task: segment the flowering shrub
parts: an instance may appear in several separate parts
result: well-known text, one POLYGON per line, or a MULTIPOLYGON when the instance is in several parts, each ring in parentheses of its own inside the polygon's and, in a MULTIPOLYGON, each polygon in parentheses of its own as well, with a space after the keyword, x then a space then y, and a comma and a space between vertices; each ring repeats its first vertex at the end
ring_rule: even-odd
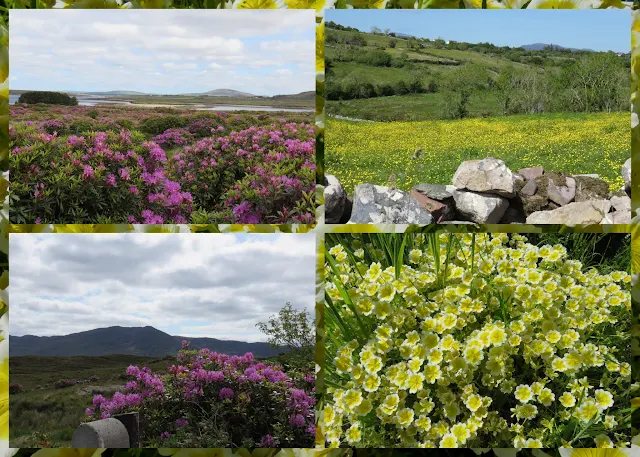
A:
POLYGON ((134 109, 70 107, 12 107, 10 132, 11 200, 11 220, 17 223, 140 223, 149 224, 172 223, 314 223, 315 151, 314 129, 313 125, 269 118, 261 120, 247 115, 230 118, 222 113, 192 118, 181 112, 168 116, 153 115, 134 109), (259 123, 237 131, 232 128, 259 123), (120 127, 135 124, 133 129, 120 127))
POLYGON ((225 136, 204 138, 173 157, 169 165, 170 173, 175 179, 185 184, 203 208, 212 208, 218 212, 216 219, 236 221, 240 223, 277 223, 288 220, 301 223, 313 223, 314 215, 308 210, 314 206, 312 196, 315 189, 315 176, 313 128, 309 125, 282 122, 281 126, 253 127, 225 136), (301 135, 310 139, 300 139, 301 135))
POLYGON ((524 236, 501 234, 441 234, 395 235, 330 237, 333 246, 326 253, 326 313, 328 348, 326 374, 328 387, 321 419, 327 441, 334 447, 345 441, 363 447, 597 447, 628 446, 630 438, 630 366, 629 362, 630 274, 620 271, 601 273, 595 268, 585 269, 580 261, 570 259, 563 245, 533 246, 524 236))
POLYGON ((165 375, 154 374, 149 368, 132 366, 127 369, 128 382, 110 398, 99 395, 93 396, 93 407, 87 408, 86 413, 90 418, 105 418, 118 413, 133 411, 140 411, 142 436, 145 445, 155 445, 161 442, 164 447, 169 442, 179 447, 239 446, 243 445, 273 447, 284 445, 294 447, 313 446, 315 437, 314 407, 315 403, 314 377, 308 374, 296 372, 285 373, 279 365, 256 361, 251 353, 240 356, 229 356, 204 349, 197 351, 188 349, 188 343, 184 342, 176 363, 170 367, 165 375))

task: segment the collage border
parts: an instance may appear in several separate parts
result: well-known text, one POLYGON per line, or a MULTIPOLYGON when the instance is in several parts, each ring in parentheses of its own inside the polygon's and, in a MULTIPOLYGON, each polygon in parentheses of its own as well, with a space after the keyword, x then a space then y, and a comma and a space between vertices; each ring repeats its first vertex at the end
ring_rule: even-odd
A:
MULTIPOLYGON (((300 233, 313 232, 317 234, 316 304, 316 389, 323 392, 324 336, 324 294, 322 286, 324 267, 324 233, 334 232, 347 233, 381 232, 400 233, 434 231, 511 233, 576 232, 611 233, 632 233, 632 272, 635 279, 640 272, 640 215, 634 218, 631 225, 599 225, 570 227, 558 225, 493 224, 489 225, 394 225, 370 224, 324 225, 323 173, 324 169, 324 9, 333 7, 342 8, 398 7, 402 0, 316 0, 286 0, 282 3, 272 0, 212 0, 210 4, 235 8, 296 7, 316 10, 316 109, 317 211, 317 225, 269 225, 265 224, 245 225, 228 224, 184 225, 78 224, 17 225, 9 222, 8 126, 9 122, 9 40, 8 7, 0 5, 0 120, 0 197, 3 203, 0 213, 0 318, 0 448, 9 448, 9 374, 8 355, 9 261, 9 234, 14 233, 228 233, 236 232, 275 233, 300 233)), ((636 171, 640 169, 640 10, 632 10, 629 2, 623 3, 618 0, 602 0, 600 7, 629 7, 631 19, 631 139, 632 161, 632 208, 635 212, 640 205, 636 171)), ((474 6, 478 0, 418 0, 414 6, 449 8, 474 6)), ((640 301, 640 290, 638 282, 634 281, 632 293, 634 315, 631 347, 638 348, 640 331, 637 321, 640 301)), ((11 8, 26 8, 53 7, 47 0, 16 0, 3 2, 11 8)), ((113 7, 118 0, 81 0, 68 6, 94 8, 113 7)), ((134 1, 134 6, 153 8, 171 6, 171 0, 134 1)), ((479 7, 496 8, 503 4, 498 0, 483 0, 479 7)), ((319 426, 315 445, 324 448, 324 440, 319 426)), ((638 354, 634 353, 634 381, 638 381, 638 354)), ((640 407, 640 397, 631 401, 634 408, 640 407)), ((585 5, 578 0, 569 0, 566 4, 585 5)), ((320 414, 316 414, 316 422, 320 422, 320 414)), ((510 0, 504 2, 511 6, 510 0)))

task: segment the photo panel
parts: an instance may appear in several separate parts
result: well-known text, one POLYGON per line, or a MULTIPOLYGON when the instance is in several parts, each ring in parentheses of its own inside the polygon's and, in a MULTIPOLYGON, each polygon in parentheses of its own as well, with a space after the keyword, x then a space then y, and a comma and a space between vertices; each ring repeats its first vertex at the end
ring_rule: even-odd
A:
POLYGON ((21 224, 72 223, 178 224, 193 223, 286 224, 315 222, 315 19, 313 11, 197 11, 193 10, 131 11, 78 10, 61 12, 48 10, 11 10, 10 168, 12 175, 11 222, 21 224))
MULTIPOLYGON (((357 448, 490 448, 524 448, 576 448, 629 447, 632 441, 631 393, 631 234, 620 233, 471 233, 432 230, 422 233, 326 233, 324 251, 325 315, 323 391, 317 408, 326 446, 353 446, 357 448)), ((604 450, 577 452, 563 455, 626 455, 604 450)))
POLYGON ((315 437, 315 281, 316 243, 314 234, 169 234, 89 233, 85 234, 15 234, 11 236, 13 297, 10 333, 10 446, 17 448, 56 447, 60 448, 139 447, 163 448, 314 447, 315 437))
POLYGON ((414 11, 327 11, 325 18, 325 100, 324 183, 326 223, 430 224, 435 223, 600 225, 631 223, 631 147, 628 127, 631 59, 629 39, 630 10, 620 9, 601 11, 455 11, 439 9, 414 11))

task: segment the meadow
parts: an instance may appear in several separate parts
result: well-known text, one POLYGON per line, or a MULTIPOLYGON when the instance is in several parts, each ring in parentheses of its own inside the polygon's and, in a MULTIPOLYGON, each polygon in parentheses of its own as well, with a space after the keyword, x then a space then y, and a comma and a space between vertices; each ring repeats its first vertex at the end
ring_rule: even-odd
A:
POLYGON ((88 107, 84 106, 12 105, 10 109, 10 166, 12 182, 10 198, 10 220, 16 223, 312 223, 315 218, 315 130, 310 113, 268 112, 232 113, 161 108, 154 109, 116 106, 88 107))
POLYGON ((426 234, 328 234, 325 252, 326 392, 321 402, 323 430, 327 443, 334 447, 344 444, 367 448, 409 447, 488 448, 629 447, 631 438, 631 358, 629 333, 631 322, 630 235, 621 234, 472 234, 434 233, 426 234))
POLYGON ((91 403, 95 394, 111 395, 117 391, 126 379, 125 373, 128 366, 132 364, 148 366, 155 371, 162 372, 170 358, 158 358, 123 355, 112 355, 97 357, 47 357, 25 356, 10 358, 10 381, 13 390, 10 395, 10 442, 12 447, 71 447, 71 439, 74 431, 85 418, 85 410, 91 403), (74 385, 63 386, 62 380, 87 381, 74 385))
POLYGON ((455 120, 438 120, 419 122, 357 122, 331 118, 326 120, 325 145, 325 169, 338 178, 350 196, 356 185, 366 182, 386 186, 392 173, 397 177, 397 188, 408 191, 417 183, 451 184, 451 179, 461 161, 489 157, 502 159, 513 172, 525 167, 542 166, 547 170, 556 170, 574 174, 596 173, 611 185, 611 189, 619 189, 625 184, 619 174, 621 167, 632 154, 628 134, 628 113, 576 113, 571 114, 543 114, 455 120), (422 149, 420 157, 416 158, 416 149, 422 149))
POLYGON ((274 447, 280 444, 292 447, 312 447, 315 434, 313 406, 315 381, 310 364, 291 353, 260 360, 248 353, 243 356, 229 356, 206 350, 190 350, 186 341, 177 355, 159 358, 119 355, 96 357, 11 357, 10 368, 11 384, 10 407, 10 442, 12 447, 70 447, 73 432, 84 421, 94 420, 125 412, 139 411, 143 447, 225 447, 252 446, 274 447))

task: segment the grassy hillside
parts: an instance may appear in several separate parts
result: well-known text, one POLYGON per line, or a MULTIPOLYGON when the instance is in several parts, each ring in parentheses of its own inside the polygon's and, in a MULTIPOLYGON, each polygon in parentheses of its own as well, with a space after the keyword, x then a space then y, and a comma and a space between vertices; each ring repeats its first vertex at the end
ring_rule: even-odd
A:
POLYGON ((630 56, 565 49, 526 50, 522 48, 499 47, 488 43, 469 43, 368 33, 328 22, 325 34, 326 90, 326 110, 327 114, 379 121, 402 120, 421 120, 495 116, 507 114, 529 114, 557 112, 623 111, 628 104, 628 72, 630 56), (595 91, 578 96, 581 89, 574 87, 587 71, 608 73, 608 87, 598 87, 599 98, 593 102, 587 100, 595 91))
MULTIPOLYGON (((71 447, 71 439, 76 428, 85 418, 85 409, 90 406, 94 395, 99 394, 110 397, 125 384, 127 379, 125 373, 128 366, 149 367, 154 373, 161 374, 166 373, 168 367, 175 363, 175 357, 145 357, 126 355, 111 355, 96 357, 87 356, 69 357, 47 357, 25 356, 10 358, 10 385, 21 384, 24 392, 10 394, 10 443, 12 447, 71 447), (66 387, 57 387, 55 383, 62 380, 72 380, 77 384, 66 387)), ((301 360, 298 354, 291 353, 267 358, 256 358, 277 363, 286 368, 309 364, 308 359, 301 360)))
POLYGON ((60 447, 71 447, 71 439, 74 431, 84 418, 84 410, 91 405, 94 394, 113 395, 125 382, 125 370, 130 365, 147 366, 155 371, 164 372, 166 363, 171 364, 173 357, 156 358, 122 355, 113 355, 100 357, 41 357, 27 356, 10 358, 10 384, 22 384, 24 392, 10 395, 10 444, 14 447, 40 447, 46 445, 60 447), (63 380, 86 381, 69 387, 56 388, 54 382, 63 380), (89 379, 96 376, 98 380, 89 382, 89 379))

